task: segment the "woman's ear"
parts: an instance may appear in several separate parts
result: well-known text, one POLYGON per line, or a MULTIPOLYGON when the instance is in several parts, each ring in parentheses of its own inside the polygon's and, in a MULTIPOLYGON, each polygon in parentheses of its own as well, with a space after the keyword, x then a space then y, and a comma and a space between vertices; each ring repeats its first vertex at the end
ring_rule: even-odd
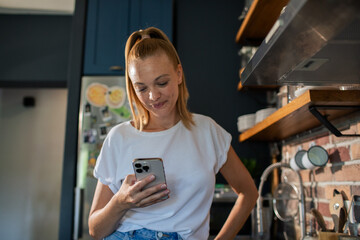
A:
POLYGON ((183 70, 181 64, 178 64, 177 69, 178 84, 179 86, 182 82, 183 74, 183 70))

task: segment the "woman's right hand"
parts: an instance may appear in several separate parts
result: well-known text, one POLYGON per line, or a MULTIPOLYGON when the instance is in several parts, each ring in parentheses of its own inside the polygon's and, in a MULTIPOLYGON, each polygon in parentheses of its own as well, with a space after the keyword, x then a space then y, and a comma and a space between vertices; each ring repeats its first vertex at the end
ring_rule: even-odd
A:
POLYGON ((169 196, 169 191, 166 184, 159 184, 150 188, 142 190, 144 187, 155 179, 155 176, 153 175, 148 176, 142 180, 136 181, 136 178, 134 174, 131 174, 126 176, 119 190, 114 196, 118 203, 124 205, 126 209, 135 208, 139 208, 149 206, 162 201, 166 200, 169 196))
POLYGON ((89 231, 91 236, 95 239, 101 239, 113 232, 117 227, 122 218, 130 208, 135 208, 144 207, 166 200, 168 196, 169 192, 165 184, 160 184, 147 189, 142 190, 146 185, 154 180, 154 177, 149 176, 137 182, 135 175, 131 174, 125 178, 118 192, 114 195, 110 188, 99 181, 96 188, 89 216, 89 231))

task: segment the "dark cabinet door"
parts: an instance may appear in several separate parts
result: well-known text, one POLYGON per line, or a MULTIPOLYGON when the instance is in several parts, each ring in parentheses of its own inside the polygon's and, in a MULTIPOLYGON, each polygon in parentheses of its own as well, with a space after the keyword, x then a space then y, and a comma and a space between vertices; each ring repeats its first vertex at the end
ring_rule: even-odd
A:
POLYGON ((173 0, 131 0, 131 9, 130 32, 132 32, 140 29, 144 29, 148 27, 156 27, 160 29, 168 36, 170 40, 172 40, 173 26, 173 0))
POLYGON ((172 0, 89 0, 88 6, 85 47, 84 70, 84 75, 124 75, 125 61, 124 56, 124 52, 126 41, 129 35, 134 31, 148 27, 153 26, 160 28, 172 39, 173 11, 173 5, 172 0))
POLYGON ((68 75, 68 66, 70 43, 72 16, 50 15, 30 15, 8 14, 0 14, 0 28, 2 31, 0 38, 0 87, 66 87, 68 75))
POLYGON ((128 35, 129 17, 129 4, 130 0, 90 0, 88 3, 88 8, 86 30, 85 50, 84 69, 84 73, 88 75, 124 75, 124 55, 123 53, 126 39, 128 35))

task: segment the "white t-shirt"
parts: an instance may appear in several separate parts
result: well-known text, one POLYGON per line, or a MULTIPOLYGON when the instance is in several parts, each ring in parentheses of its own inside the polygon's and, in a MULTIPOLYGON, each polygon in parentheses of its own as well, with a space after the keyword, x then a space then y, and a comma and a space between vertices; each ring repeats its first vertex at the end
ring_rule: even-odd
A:
POLYGON ((170 198, 162 202, 143 208, 137 208, 129 210, 122 219, 121 223, 117 230, 123 232, 144 228, 158 231, 171 232, 177 232, 185 239, 194 239, 198 240, 207 239, 209 234, 209 212, 212 202, 215 184, 215 176, 226 161, 231 141, 231 135, 210 118, 199 114, 192 114, 196 125, 189 131, 180 121, 170 129, 158 132, 140 132, 128 122, 122 123, 112 128, 105 140, 94 170, 94 176, 100 180, 103 184, 108 185, 114 194, 120 189, 121 181, 129 174, 133 174, 132 159, 139 158, 160 157, 163 161, 168 189, 170 190, 170 198))

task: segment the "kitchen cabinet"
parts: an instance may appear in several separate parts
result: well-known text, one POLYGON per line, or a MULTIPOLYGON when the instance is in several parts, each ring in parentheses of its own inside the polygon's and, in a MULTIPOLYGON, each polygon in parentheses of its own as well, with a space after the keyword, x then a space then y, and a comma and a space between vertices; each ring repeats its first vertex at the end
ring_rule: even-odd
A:
POLYGON ((329 121, 333 120, 350 113, 359 110, 360 102, 360 90, 348 90, 344 91, 336 90, 309 90, 303 94, 275 112, 262 121, 246 131, 239 135, 239 139, 240 143, 246 140, 275 141, 279 141, 295 135, 302 132, 312 129, 321 125, 318 119, 313 116, 309 109, 312 106, 332 106, 332 108, 320 110, 322 114, 326 115, 329 121), (354 106, 354 108, 341 109, 342 106, 354 106), (333 108, 337 106, 341 108, 333 108))
POLYGON ((100 0, 89 0, 88 3, 85 47, 84 70, 84 75, 124 75, 125 62, 124 57, 124 51, 127 38, 133 31, 153 26, 161 29, 172 39, 173 9, 173 0, 108 0, 104 1, 100 0))
POLYGON ((28 15, 0 14, 0 27, 3 33, 0 38, 0 87, 63 87, 67 87, 68 69, 72 16, 68 15, 28 15))

